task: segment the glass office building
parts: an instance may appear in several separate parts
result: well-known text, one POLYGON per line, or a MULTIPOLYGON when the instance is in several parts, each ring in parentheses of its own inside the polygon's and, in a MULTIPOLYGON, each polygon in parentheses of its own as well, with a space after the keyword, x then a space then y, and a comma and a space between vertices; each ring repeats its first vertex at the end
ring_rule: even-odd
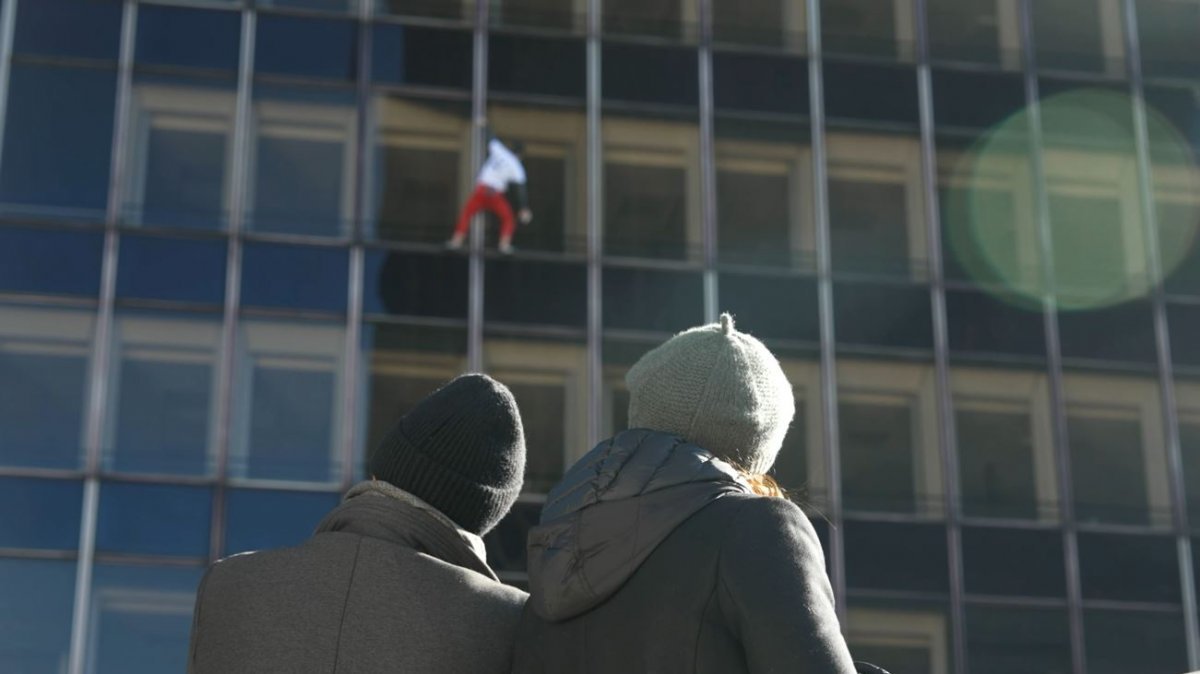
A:
POLYGON ((362 455, 397 416, 441 382, 463 371, 487 371, 510 385, 522 409, 530 454, 525 495, 487 543, 505 581, 524 583, 524 536, 563 468, 625 422, 624 370, 657 341, 727 310, 775 350, 794 385, 798 410, 775 474, 806 505, 822 538, 851 649, 899 674, 1175 674, 1200 667, 1193 527, 1200 527, 1200 250, 1194 243, 1200 200, 1194 157, 1200 141, 1200 2, 1187 0, 2 0, 0 33, 0 672, 25 674, 183 671, 195 587, 207 563, 233 553, 300 542, 362 472, 362 455), (495 223, 481 223, 467 253, 443 249, 485 151, 482 119, 502 138, 524 141, 534 221, 517 232, 515 256, 495 253, 495 223))

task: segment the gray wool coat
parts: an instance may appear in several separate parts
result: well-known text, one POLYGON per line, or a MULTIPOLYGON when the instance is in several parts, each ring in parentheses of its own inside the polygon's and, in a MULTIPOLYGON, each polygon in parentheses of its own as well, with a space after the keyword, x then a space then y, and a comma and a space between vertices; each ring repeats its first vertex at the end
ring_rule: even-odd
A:
POLYGON ((224 674, 273 672, 327 674, 415 672, 424 674, 499 673, 509 669, 514 632, 526 594, 500 583, 482 558, 482 540, 456 528, 450 520, 431 507, 387 483, 369 482, 356 486, 320 524, 312 538, 298 547, 237 555, 214 564, 202 580, 196 601, 188 670, 189 674, 224 674))
POLYGON ((514 673, 624 674, 634 672, 665 674, 853 674, 855 669, 840 629, 818 537, 803 512, 788 500, 755 496, 734 469, 699 447, 667 434, 635 428, 599 445, 576 464, 550 493, 539 524, 529 537, 530 599, 524 611, 514 653, 514 673))

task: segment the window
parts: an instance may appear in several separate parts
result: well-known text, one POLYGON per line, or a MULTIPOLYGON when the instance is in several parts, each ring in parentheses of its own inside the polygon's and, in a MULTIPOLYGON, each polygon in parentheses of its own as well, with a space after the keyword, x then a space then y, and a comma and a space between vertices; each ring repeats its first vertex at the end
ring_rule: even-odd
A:
MULTIPOLYGON (((714 106, 719 111, 741 111, 769 113, 796 119, 809 112, 808 62, 799 57, 717 50, 713 54, 714 106)), ((799 137, 802 132, 804 141, 808 142, 808 124, 804 123, 801 132, 799 124, 794 134, 799 137)))
POLYGON ((969 605, 966 610, 967 655, 971 672, 981 674, 1010 674, 1017 671, 1046 673, 1071 671, 1069 622, 1066 610, 1059 608, 1003 607, 969 605))
POLYGON ((1177 549, 1173 538, 1166 536, 1138 535, 1081 532, 1078 536, 1081 584, 1084 599, 1136 602, 1154 602, 1166 604, 1178 604, 1182 601, 1177 549))
POLYGON ((862 55, 905 60, 912 60, 914 52, 914 39, 913 12, 911 0, 823 0, 821 10, 822 40, 825 50, 832 54, 862 55))
POLYGON ((364 311, 368 314, 380 315, 384 314, 449 318, 466 320, 467 315, 467 300, 468 262, 464 256, 453 253, 413 253, 397 251, 372 250, 367 253, 365 268, 364 311))
POLYGON ((0 663, 8 672, 47 672, 64 671, 69 655, 77 562, 71 560, 0 559, 0 603, 6 608, 0 616, 0 663))
POLYGON ((1045 336, 1043 318, 1039 300, 1028 296, 993 289, 988 292, 946 290, 947 328, 951 356, 958 360, 994 360, 998 357, 1020 357, 1041 363, 1045 357, 1045 336))
POLYGON ((158 314, 128 313, 117 318, 114 328, 115 361, 108 385, 109 410, 104 441, 103 464, 107 470, 139 473, 204 475, 211 473, 216 432, 213 415, 216 395, 216 368, 220 339, 218 320, 158 314))
POLYGON ((483 538, 487 548, 487 559, 490 566, 496 570, 502 581, 524 580, 527 567, 526 545, 529 531, 538 524, 543 503, 539 500, 526 500, 520 499, 497 526, 483 538))
POLYGON ((298 545, 310 538, 321 519, 339 504, 340 495, 336 493, 320 493, 239 489, 232 489, 227 494, 225 540, 222 554, 227 555, 249 551, 278 548, 298 545))
POLYGON ((1200 23, 1200 4, 1192 0, 1144 0, 1137 4, 1137 21, 1142 62, 1146 74, 1150 76, 1173 77, 1192 77, 1199 63, 1193 49, 1195 34, 1191 28, 1200 23))
POLYGON ((439 242, 446 240, 453 231, 466 186, 473 178, 470 156, 469 107, 463 104, 405 98, 389 95, 376 98, 373 108, 377 129, 371 204, 373 209, 374 235, 378 239, 398 241, 439 242))
POLYGON ((1049 411, 1048 383, 1044 374, 1036 372, 956 368, 951 374, 959 459, 959 474, 963 513, 968 516, 1052 520, 1059 516, 1056 475, 1049 411))
POLYGON ((1039 69, 1097 72, 1118 76, 1124 73, 1123 61, 1121 7, 1117 0, 1041 0, 1031 5, 1037 61, 1039 69))
MULTIPOLYGON (((381 23, 373 26, 372 45, 372 80, 376 84, 411 85, 470 92, 472 81, 473 38, 470 31, 381 23)), ((421 2, 439 10, 456 11, 455 2, 440 0, 386 0, 393 4, 421 2)), ((474 5, 472 1, 470 12, 474 15, 474 5)))
POLYGON ((1186 642, 1183 617, 1176 612, 1152 612, 1094 609, 1084 609, 1085 654, 1088 674, 1122 674, 1135 671, 1151 674, 1169 674, 1188 670, 1186 642))
POLYGON ((488 323, 555 325, 585 329, 587 324, 587 271, 584 264, 528 260, 499 259, 488 261, 485 269, 484 292, 484 317, 488 323))
POLYGON ((922 275, 926 258, 926 241, 923 200, 921 196, 918 147, 912 138, 831 134, 828 139, 829 161, 829 211, 834 271, 905 277, 922 275))
POLYGON ((1200 528, 1200 383, 1194 377, 1177 374, 1175 383, 1179 438, 1182 462, 1184 489, 1187 500, 1188 521, 1193 530, 1200 528))
POLYGON ((567 339, 556 340, 507 337, 493 333, 486 336, 484 357, 486 371, 507 385, 513 393, 522 417, 527 451, 524 492, 544 493, 561 479, 564 469, 590 449, 586 432, 587 404, 585 392, 586 350, 581 340, 567 339))
POLYGON ((883 365, 841 359, 838 364, 838 406, 844 506, 847 510, 908 513, 937 516, 942 510, 941 469, 936 437, 936 417, 933 402, 933 373, 930 367, 896 362, 883 365))
POLYGON ((1091 521, 1166 526, 1170 523, 1169 490, 1166 479, 1166 460, 1161 428, 1162 418, 1156 382, 1151 379, 1066 373, 1064 377, 1068 433, 1076 516, 1081 522, 1091 521))
POLYGON ((904 130, 915 137, 919 117, 916 72, 910 65, 881 64, 859 61, 841 62, 827 59, 822 65, 825 94, 825 110, 829 127, 863 128, 884 127, 904 130))
POLYGON ((23 293, 80 295, 96 297, 99 293, 103 237, 101 233, 0 226, 0 290, 23 293))
POLYGON ((841 350, 877 351, 877 347, 903 350, 909 352, 916 350, 927 352, 932 351, 932 310, 928 287, 904 284, 836 282, 834 286, 834 317, 838 346, 841 350))
POLYGON ((226 279, 226 262, 228 247, 226 241, 176 239, 128 234, 120 238, 118 277, 116 293, 118 298, 191 302, 219 307, 223 304, 226 279))
POLYGON ((364 0, 368 2, 373 2, 377 12, 407 16, 413 16, 446 19, 464 19, 472 15, 472 10, 475 6, 471 0, 364 0))
MULTIPOLYGON (((324 79, 335 81, 354 81, 358 73, 357 24, 351 21, 316 19, 306 17, 276 15, 260 13, 256 22, 256 49, 254 65, 256 74, 324 79)), ((330 3, 326 0, 324 4, 327 9, 330 3)))
POLYGON ((0 511, 11 514, 0 523, 0 548, 76 551, 79 545, 83 484, 78 481, 0 477, 0 511))
POLYGON ((253 151, 250 173, 253 178, 253 189, 249 191, 247 211, 250 228, 257 231, 322 236, 346 236, 350 232, 353 215, 353 187, 355 183, 355 156, 353 143, 356 121, 353 95, 339 90, 303 90, 260 87, 256 92, 253 151))
POLYGON ((1006 70, 1020 68, 1019 3, 1013 0, 933 0, 927 4, 927 18, 931 57, 940 61, 961 61, 1002 65, 1006 70))
POLYGON ((722 311, 728 311, 734 316, 738 329, 767 340, 785 340, 793 345, 804 341, 808 347, 819 344, 819 328, 817 286, 814 279, 807 277, 721 273, 718 278, 718 305, 722 311))
POLYGON ((235 370, 235 414, 238 418, 231 439, 229 471, 233 478, 264 479, 310 482, 338 482, 343 474, 344 460, 340 452, 343 406, 345 337, 342 326, 314 322, 248 321, 242 324, 239 363, 235 370))
POLYGON ((348 298, 349 264, 347 250, 338 248, 294 245, 279 245, 255 242, 245 245, 243 258, 242 305, 252 307, 305 309, 338 313, 344 312, 348 298))
POLYGON ((605 33, 680 38, 694 35, 696 21, 696 2, 686 0, 602 0, 602 22, 605 33))
POLYGON ((13 306, 0 306, 0 465, 49 468, 74 468, 79 466, 83 453, 84 414, 93 322, 90 312, 42 309, 13 306))
POLYGON ((492 6, 491 19, 495 25, 536 27, 572 31, 580 31, 585 28, 587 9, 586 0, 501 0, 492 6))
POLYGON ((947 611, 939 605, 916 602, 893 602, 854 600, 847 611, 846 639, 851 652, 856 660, 879 663, 895 674, 947 674, 951 671, 947 611))
POLYGON ((607 266, 602 270, 602 319, 605 329, 648 331, 670 334, 703 323, 703 280, 699 272, 692 272, 607 266))
POLYGON ((119 671, 134 674, 183 670, 187 668, 189 636, 195 601, 196 588, 203 573, 203 567, 163 567, 105 564, 97 564, 93 578, 86 671, 93 672, 119 671))
POLYGON ((715 42, 744 45, 780 47, 789 50, 803 50, 806 45, 806 5, 802 2, 791 2, 787 0, 714 0, 712 4, 713 38, 715 42))
POLYGON ((586 54, 583 40, 564 38, 494 33, 489 36, 488 51, 488 85, 490 90, 506 94, 554 96, 583 100, 586 94, 586 54))
POLYGON ((121 28, 122 3, 105 0, 37 0, 17 4, 17 10, 14 51, 19 54, 77 57, 115 61, 118 56, 121 28))
POLYGON ((601 90, 604 103, 651 104, 662 106, 681 106, 696 110, 699 100, 698 63, 695 48, 667 47, 649 44, 603 41, 602 46, 602 71, 601 90))
POLYGON ((208 559, 210 523, 212 515, 212 488, 174 485, 105 482, 101 485, 95 549, 102 553, 122 553, 138 555, 166 555, 208 559))
POLYGON ((1066 583, 1063 547, 1063 536, 1060 530, 1034 530, 968 526, 962 529, 962 542, 965 590, 971 595, 1010 598, 1016 596, 1058 598, 1066 598, 1066 583))

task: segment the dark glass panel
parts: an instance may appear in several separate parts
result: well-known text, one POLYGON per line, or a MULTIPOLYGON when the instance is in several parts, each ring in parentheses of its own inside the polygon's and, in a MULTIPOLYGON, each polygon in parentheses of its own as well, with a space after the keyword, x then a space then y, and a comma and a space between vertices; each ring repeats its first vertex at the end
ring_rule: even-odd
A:
POLYGON ((1056 530, 1043 531, 973 527, 965 527, 962 532, 963 560, 966 591, 971 594, 1001 596, 1066 597, 1066 586, 1062 533, 1056 530))
MULTIPOLYGON (((995 64, 1001 60, 1002 52, 1001 39, 1003 28, 1008 27, 1015 36, 1016 27, 1004 26, 1006 18, 1002 10, 1004 4, 993 0, 930 0, 926 6, 930 58, 941 61, 960 61, 995 64)), ((1014 57, 1020 54, 1005 54, 1014 57)))
POLYGON ((93 58, 114 61, 118 58, 123 3, 119 0, 25 0, 18 3, 13 46, 15 53, 93 58))
POLYGON ((1031 9, 1038 65, 1043 69, 1103 72, 1109 64, 1105 51, 1104 18, 1098 0, 1040 0, 1032 4, 1031 9))
POLYGON ((694 49, 605 41, 602 45, 602 96, 605 101, 619 101, 649 103, 694 107, 698 105, 699 86, 697 57, 694 49))
POLYGON ((809 277, 781 276, 763 276, 747 274, 721 273, 718 284, 720 309, 735 315, 738 329, 765 339, 786 339, 816 343, 819 339, 818 305, 816 281, 809 277))
POLYGON ((967 656, 972 674, 1066 674, 1071 671, 1069 623, 1067 612, 1060 608, 999 607, 973 605, 966 608, 967 656))
POLYGON ((96 296, 99 291, 101 258, 104 236, 99 232, 41 229, 0 226, 0 289, 19 292, 96 296))
POLYGON ((833 122, 863 122, 910 126, 915 126, 918 121, 917 83, 915 70, 911 67, 828 61, 823 64, 826 116, 833 122))
POLYGON ((29 549, 78 550, 79 540, 83 485, 76 481, 0 477, 0 511, 10 515, 0 520, 0 548, 24 548, 29 549))
POLYGON ((616 256, 639 256, 680 258, 688 256, 687 230, 688 218, 687 206, 688 180, 687 169, 684 165, 673 166, 641 165, 610 160, 605 162, 604 173, 605 253, 616 256))
POLYGON ((389 314, 466 319, 467 307, 467 259, 461 255, 446 253, 422 253, 395 251, 371 250, 366 257, 364 312, 371 314, 389 314))
POLYGON ((353 81, 358 75, 357 23, 351 21, 320 19, 259 13, 256 25, 256 47, 254 64, 256 73, 261 74, 353 81))
POLYGON ((565 263, 535 260, 496 259, 487 261, 485 271, 485 322, 555 325, 584 328, 587 321, 587 275, 585 265, 578 263, 565 263))
MULTIPOLYGON (((902 11, 893 0, 822 0, 821 5, 821 24, 823 48, 830 54, 849 54, 896 59, 902 38, 896 32, 895 12, 902 11)), ((910 49, 912 45, 903 45, 910 49)))
POLYGON ((1096 521, 1141 524, 1147 523, 1148 515, 1145 454, 1142 444, 1142 427, 1139 420, 1125 416, 1111 416, 1100 414, 1087 414, 1082 410, 1069 409, 1067 413, 1067 425, 1076 516, 1081 521, 1096 521))
POLYGON ((932 350, 932 316, 928 289, 920 286, 856 283, 835 283, 835 321, 837 342, 842 346, 877 346, 932 350))
POLYGON ((174 239, 126 234, 120 239, 117 297, 123 298, 180 301, 219 305, 223 303, 225 282, 227 245, 224 241, 174 239))
POLYGON ((1036 486, 1032 423, 1029 412, 1018 409, 977 409, 968 406, 955 410, 955 426, 960 456, 959 469, 964 514, 975 516, 1030 519, 1037 516, 1039 506, 1036 486))
MULTIPOLYGON (((471 89, 473 43, 470 31, 386 24, 378 24, 373 27, 372 46, 372 77, 374 82, 381 83, 453 88, 467 91, 471 89)), ((451 5, 455 4, 438 0, 438 5, 451 5)))
POLYGON ((212 489, 201 487, 157 485, 107 482, 101 485, 96 545, 98 551, 149 555, 176 555, 192 557, 207 557, 209 552, 209 535, 212 512, 212 489))
POLYGON ((69 657, 77 561, 18 559, 0 559, 0 606, 5 607, 0 613, 0 670, 17 674, 61 671, 69 657))
POLYGON ((1079 358, 1103 361, 1125 361, 1153 365, 1156 361, 1156 340, 1154 330, 1153 308, 1149 301, 1137 301, 1109 307, 1059 313, 1058 317, 1063 356, 1067 358, 1079 358))
POLYGON ((1025 108, 1024 79, 1017 73, 989 73, 940 69, 933 69, 932 74, 934 117, 940 130, 950 127, 977 130, 989 129, 1025 108))
POLYGON ((684 10, 692 0, 602 0, 601 5, 603 30, 607 33, 652 36, 657 37, 678 38, 684 35, 690 35, 694 30, 694 18, 689 21, 684 20, 684 10))
POLYGON ((1131 672, 1142 674, 1175 674, 1189 669, 1183 616, 1177 613, 1153 613, 1129 611, 1086 609, 1084 613, 1084 628, 1087 669, 1088 674, 1127 674, 1131 672))
POLYGON ((605 267, 603 271, 603 323, 606 328, 668 332, 675 332, 700 324, 703 320, 703 282, 700 273, 612 267, 605 267))
POLYGON ((1045 355, 1045 339, 1043 317, 1038 308, 1020 306, 1028 300, 1014 295, 995 295, 985 292, 946 290, 947 329, 950 349, 956 355, 970 356, 992 354, 1016 355, 1042 360, 1045 355))
POLYGON ((903 183, 868 180, 854 180, 834 177, 829 180, 828 188, 831 247, 834 270, 889 275, 903 274, 909 269, 910 259, 907 186, 903 183))
POLYGON ((489 86, 492 91, 505 93, 559 96, 581 99, 585 96, 586 70, 584 42, 578 39, 543 37, 523 35, 492 34, 488 44, 488 66, 489 86))
POLYGON ((227 496, 226 533, 223 555, 298 545, 312 536, 316 526, 326 514, 339 504, 339 494, 241 489, 231 489, 227 496))
POLYGON ((714 103, 717 110, 736 110, 775 113, 787 115, 804 115, 808 113, 809 104, 808 65, 806 60, 793 57, 756 54, 746 54, 718 51, 713 54, 714 103))
POLYGON ((1196 51, 1197 28, 1200 24, 1200 4, 1192 0, 1140 0, 1136 3, 1140 53, 1145 74, 1152 77, 1183 77, 1195 79, 1200 73, 1200 58, 1196 51))
POLYGON ((184 671, 188 665, 188 644, 196 590, 205 569, 199 566, 168 567, 98 564, 95 569, 91 594, 89 652, 97 672, 120 672, 124 674, 154 674, 171 671, 184 671))
POLYGON ((241 34, 241 15, 237 12, 168 7, 145 4, 138 7, 138 23, 136 35, 135 60, 138 65, 162 66, 188 68, 212 69, 234 73, 238 68, 241 34))
POLYGON ((949 586, 945 528, 940 525, 883 523, 849 521, 844 523, 847 584, 850 588, 868 590, 901 590, 936 593, 947 593, 949 586))
POLYGON ((509 385, 521 413, 527 452, 523 492, 545 493, 562 478, 564 470, 565 441, 568 435, 567 422, 567 382, 555 383, 520 383, 509 380, 509 385))
POLYGON ((244 306, 308 309, 337 312, 345 312, 347 299, 348 265, 347 251, 342 249, 260 243, 249 243, 245 246, 243 260, 242 302, 244 306))
POLYGON ((843 401, 838 406, 844 505, 847 510, 915 512, 918 496, 915 492, 916 474, 914 400, 906 405, 843 401))
POLYGON ((1132 535, 1080 532, 1078 538, 1082 592, 1085 599, 1157 602, 1175 604, 1181 603, 1180 576, 1174 539, 1164 536, 1132 535))

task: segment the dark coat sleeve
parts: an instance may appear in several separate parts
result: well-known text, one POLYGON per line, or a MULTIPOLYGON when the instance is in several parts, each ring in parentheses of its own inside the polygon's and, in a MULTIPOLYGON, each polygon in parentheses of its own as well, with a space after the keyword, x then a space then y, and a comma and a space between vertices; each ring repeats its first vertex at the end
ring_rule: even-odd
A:
POLYGON ((193 620, 191 627, 189 648, 188 665, 187 670, 188 674, 193 674, 196 670, 196 664, 199 642, 199 632, 201 628, 201 604, 208 579, 212 571, 210 567, 203 576, 196 593, 193 620))
POLYGON ((748 671, 757 674, 854 674, 855 670, 835 613, 833 593, 825 569, 821 545, 811 524, 799 508, 783 498, 753 497, 745 499, 724 537, 718 569, 718 597, 727 622, 743 645, 748 671))

